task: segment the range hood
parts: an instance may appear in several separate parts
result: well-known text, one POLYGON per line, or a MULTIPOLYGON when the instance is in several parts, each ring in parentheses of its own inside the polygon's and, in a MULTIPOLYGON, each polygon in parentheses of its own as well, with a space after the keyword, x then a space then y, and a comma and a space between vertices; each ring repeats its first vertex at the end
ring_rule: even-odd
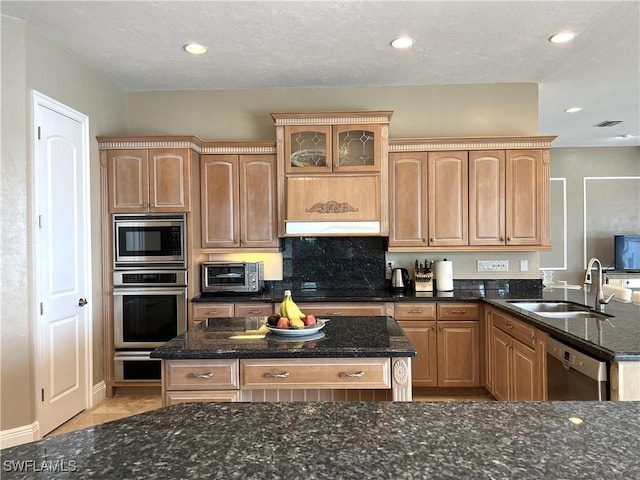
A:
POLYGON ((285 224, 285 234, 288 236, 321 236, 360 235, 377 236, 382 235, 381 225, 381 221, 329 221, 323 222, 301 221, 287 221, 285 224))

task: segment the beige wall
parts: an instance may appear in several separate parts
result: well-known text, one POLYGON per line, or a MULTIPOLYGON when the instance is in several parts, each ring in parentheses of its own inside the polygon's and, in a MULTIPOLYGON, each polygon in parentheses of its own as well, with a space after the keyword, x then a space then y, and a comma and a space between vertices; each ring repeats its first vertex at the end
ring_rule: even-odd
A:
POLYGON ((92 248, 93 291, 91 295, 94 357, 93 368, 93 381, 95 385, 103 379, 103 354, 101 308, 101 241, 99 161, 95 136, 101 134, 126 134, 127 97, 125 92, 105 78, 89 69, 66 51, 58 47, 22 21, 2 16, 2 156, 1 189, 2 214, 1 225, 2 233, 0 322, 1 326, 0 431, 27 425, 35 422, 35 375, 37 370, 33 364, 34 312, 32 272, 32 220, 31 161, 31 93, 33 89, 89 116, 91 165, 90 169, 92 222, 91 226, 92 248))
POLYGON ((551 173, 551 212, 552 252, 541 254, 540 261, 542 270, 553 271, 553 279, 579 285, 583 284, 585 269, 585 259, 595 256, 606 266, 613 263, 613 236, 617 234, 640 234, 640 147, 613 147, 609 148, 561 148, 552 150, 551 173))
POLYGON ((538 93, 536 84, 504 84, 499 85, 468 85, 311 89, 163 92, 130 93, 129 98, 129 133, 137 135, 161 135, 184 134, 195 135, 206 141, 240 141, 275 140, 275 129, 270 113, 275 112, 372 110, 392 110, 390 138, 411 137, 506 135, 538 135, 538 93))

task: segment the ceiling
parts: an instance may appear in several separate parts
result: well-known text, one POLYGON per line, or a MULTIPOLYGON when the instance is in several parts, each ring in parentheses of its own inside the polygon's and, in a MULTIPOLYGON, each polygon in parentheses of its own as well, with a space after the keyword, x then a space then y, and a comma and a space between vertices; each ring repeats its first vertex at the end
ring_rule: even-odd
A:
POLYGON ((529 1, 525 2, 493 1, 300 1, 131 1, 125 2, 67 1, 1 1, 1 14, 23 19, 58 44, 73 52, 92 68, 99 71, 128 92, 176 90, 196 90, 428 85, 533 82, 539 85, 539 135, 558 134, 553 147, 616 146, 640 146, 640 1, 529 1), (409 50, 393 50, 388 43, 401 33, 415 38, 415 45, 409 50), (566 29, 577 33, 572 43, 557 45, 547 41, 552 34, 566 29), (189 56, 181 47, 192 40, 209 47, 207 55, 189 56), (622 120, 617 126, 601 128, 593 126, 608 120, 622 120), (567 114, 563 109, 575 106, 583 107, 579 113, 567 114))

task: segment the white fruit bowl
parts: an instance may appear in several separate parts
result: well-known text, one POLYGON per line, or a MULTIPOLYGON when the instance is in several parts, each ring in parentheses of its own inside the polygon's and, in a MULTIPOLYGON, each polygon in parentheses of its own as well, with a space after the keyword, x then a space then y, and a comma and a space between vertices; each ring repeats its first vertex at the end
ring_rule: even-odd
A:
POLYGON ((300 329, 292 328, 280 328, 276 326, 271 326, 267 324, 266 325, 270 332, 274 334, 280 335, 293 336, 304 336, 311 335, 320 331, 325 325, 325 321, 321 320, 317 320, 316 325, 310 326, 305 327, 300 329))

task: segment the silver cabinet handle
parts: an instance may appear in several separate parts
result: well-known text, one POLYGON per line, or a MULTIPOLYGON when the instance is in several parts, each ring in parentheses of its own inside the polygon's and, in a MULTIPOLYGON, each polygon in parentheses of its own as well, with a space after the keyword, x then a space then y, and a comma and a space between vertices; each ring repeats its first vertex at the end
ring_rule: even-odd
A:
POLYGON ((330 312, 329 315, 340 315, 343 313, 340 311, 336 311, 338 312, 330 312))
POLYGON ((452 310, 451 313, 458 314, 465 314, 466 312, 466 310, 452 310))
POLYGON ((360 371, 355 373, 341 372, 339 373, 339 377, 342 378, 360 378, 364 376, 366 372, 364 371, 360 371))
POLYGON ((509 329, 511 329, 514 327, 510 324, 508 324, 505 326, 509 329))
POLYGON ((262 314, 263 313, 262 310, 254 310, 247 313, 258 315, 258 314, 262 314))
POLYGON ((413 314, 418 314, 424 312, 421 310, 411 310, 409 311, 408 312, 408 313, 413 314))
POLYGON ((285 371, 285 372, 279 374, 275 374, 268 372, 267 372, 262 375, 266 378, 287 378, 290 376, 290 372, 285 371))
POLYGON ((190 373, 188 374, 188 378, 208 379, 212 378, 214 375, 213 371, 208 373, 204 374, 200 374, 190 373))

